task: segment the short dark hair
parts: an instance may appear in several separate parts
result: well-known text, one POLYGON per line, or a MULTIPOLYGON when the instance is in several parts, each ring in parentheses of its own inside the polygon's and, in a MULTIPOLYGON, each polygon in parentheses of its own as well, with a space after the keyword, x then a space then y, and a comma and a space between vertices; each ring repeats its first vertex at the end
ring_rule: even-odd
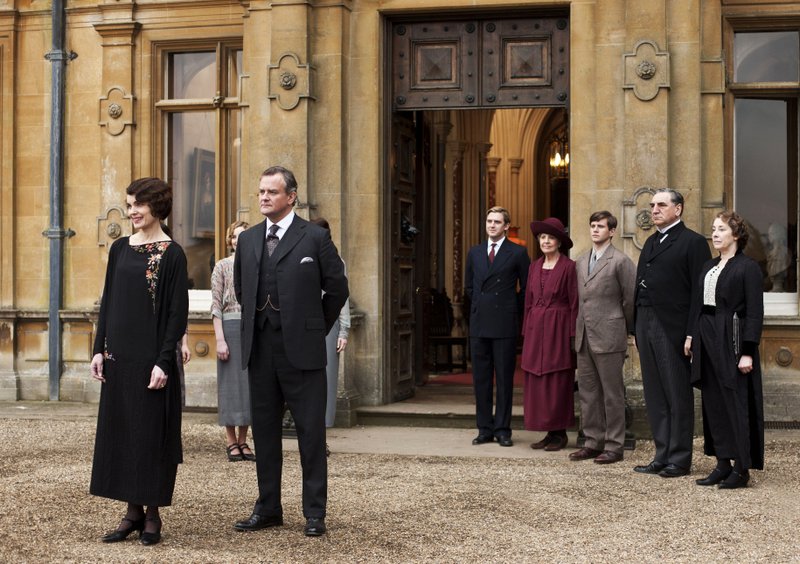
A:
POLYGON ((589 224, 596 222, 602 221, 603 219, 607 219, 607 224, 609 229, 616 229, 618 224, 617 218, 610 212, 606 210, 598 211, 591 214, 589 220, 589 224))
POLYGON ((312 221, 310 222, 320 226, 329 231, 330 231, 330 226, 328 221, 323 217, 318 218, 310 220, 312 221))
POLYGON ((271 166, 262 172, 261 178, 269 176, 279 175, 283 178, 285 185, 285 191, 287 196, 292 192, 297 193, 298 185, 293 172, 286 168, 281 166, 271 166))
POLYGON ((153 177, 147 177, 134 180, 126 189, 126 194, 134 196, 137 203, 148 205, 154 217, 163 220, 169 216, 172 210, 173 195, 171 186, 163 180, 153 177))
POLYGON ((655 194, 662 193, 669 193, 671 202, 675 205, 681 205, 681 216, 684 209, 684 198, 682 194, 678 191, 674 189, 670 188, 660 188, 655 191, 655 194))
POLYGON ((731 210, 724 210, 715 216, 727 224, 730 228, 734 237, 737 238, 737 248, 740 250, 744 249, 749 239, 749 231, 745 220, 737 213, 731 210))

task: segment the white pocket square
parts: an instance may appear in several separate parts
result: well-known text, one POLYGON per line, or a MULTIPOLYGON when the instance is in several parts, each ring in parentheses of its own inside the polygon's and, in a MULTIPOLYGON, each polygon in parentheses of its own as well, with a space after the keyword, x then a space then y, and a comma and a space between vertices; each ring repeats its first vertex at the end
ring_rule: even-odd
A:
POLYGON ((301 259, 300 264, 311 263, 315 262, 313 261, 315 260, 311 257, 305 257, 301 259))

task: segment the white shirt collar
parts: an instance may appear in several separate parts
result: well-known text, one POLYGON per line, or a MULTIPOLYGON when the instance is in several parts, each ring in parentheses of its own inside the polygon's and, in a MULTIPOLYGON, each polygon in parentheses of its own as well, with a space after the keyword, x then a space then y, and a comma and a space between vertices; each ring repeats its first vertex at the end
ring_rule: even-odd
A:
MULTIPOLYGON (((277 222, 279 228, 276 234, 280 241, 292 223, 296 213, 292 210, 283 218, 277 222)), ((266 231, 267 237, 269 234, 269 230, 273 223, 267 217, 266 222, 266 231)))
POLYGON ((611 240, 609 239, 602 248, 598 251, 593 248, 591 252, 595 255, 596 259, 600 259, 606 251, 611 245, 611 240))
POLYGON ((487 255, 490 251, 491 253, 492 245, 493 244, 494 244, 495 254, 499 251, 501 244, 505 241, 506 237, 502 237, 502 238, 495 242, 490 239, 487 240, 487 255))
POLYGON ((664 228, 657 228, 658 232, 662 234, 662 235, 666 234, 669 230, 682 221, 679 217, 675 222, 664 228))

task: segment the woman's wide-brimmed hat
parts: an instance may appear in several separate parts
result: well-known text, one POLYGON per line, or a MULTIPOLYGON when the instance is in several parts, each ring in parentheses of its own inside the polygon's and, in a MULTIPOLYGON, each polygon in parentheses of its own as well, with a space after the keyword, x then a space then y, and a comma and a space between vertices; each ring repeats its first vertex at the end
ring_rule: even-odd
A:
POLYGON ((561 243, 561 248, 568 251, 573 245, 573 243, 566 231, 564 226, 560 220, 554 217, 550 217, 542 221, 534 221, 529 225, 534 236, 538 237, 539 234, 545 233, 556 237, 561 243))

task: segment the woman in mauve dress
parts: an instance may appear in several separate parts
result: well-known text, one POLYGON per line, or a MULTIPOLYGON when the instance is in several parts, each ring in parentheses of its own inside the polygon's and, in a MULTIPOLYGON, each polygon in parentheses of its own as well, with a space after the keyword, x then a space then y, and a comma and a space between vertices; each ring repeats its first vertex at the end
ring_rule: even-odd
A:
POLYGON ((526 430, 547 431, 543 439, 532 444, 530 448, 556 452, 567 445, 566 429, 574 425, 574 379, 576 364, 574 341, 578 304, 577 275, 574 262, 563 253, 574 245, 560 220, 554 218, 531 222, 532 233, 538 240, 543 256, 531 264, 527 282, 523 328, 524 337, 521 366, 524 371, 524 425, 526 430))

